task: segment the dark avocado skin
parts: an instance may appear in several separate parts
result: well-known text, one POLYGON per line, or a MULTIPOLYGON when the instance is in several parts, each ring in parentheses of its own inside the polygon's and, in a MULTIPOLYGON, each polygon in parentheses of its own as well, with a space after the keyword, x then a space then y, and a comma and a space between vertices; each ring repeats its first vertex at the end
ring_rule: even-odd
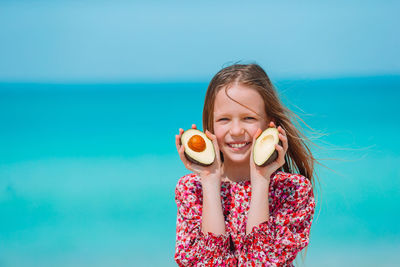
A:
MULTIPOLYGON (((260 165, 260 167, 263 167, 271 163, 276 160, 278 156, 278 152, 275 150, 264 164, 260 165)), ((281 146, 282 146, 282 144, 281 140, 277 143, 281 146)))
POLYGON ((187 156, 186 152, 184 152, 185 157, 190 161, 193 163, 197 164, 201 166, 209 166, 213 164, 213 162, 210 164, 204 164, 195 160, 188 155, 187 156))

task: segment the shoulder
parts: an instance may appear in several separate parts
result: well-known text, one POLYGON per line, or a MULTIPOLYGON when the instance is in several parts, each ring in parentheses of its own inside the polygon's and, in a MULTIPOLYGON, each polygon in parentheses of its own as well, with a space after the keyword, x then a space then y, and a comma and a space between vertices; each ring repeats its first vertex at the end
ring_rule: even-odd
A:
POLYGON ((279 195, 287 195, 287 197, 296 199, 300 197, 305 197, 313 195, 313 189, 311 181, 306 177, 300 174, 296 174, 288 173, 282 171, 278 171, 271 180, 271 185, 274 191, 279 195))
POLYGON ((184 195, 191 194, 201 194, 201 190, 202 190, 200 178, 199 176, 193 173, 191 173, 183 176, 179 179, 176 185, 175 192, 176 195, 181 194, 186 194, 184 195))

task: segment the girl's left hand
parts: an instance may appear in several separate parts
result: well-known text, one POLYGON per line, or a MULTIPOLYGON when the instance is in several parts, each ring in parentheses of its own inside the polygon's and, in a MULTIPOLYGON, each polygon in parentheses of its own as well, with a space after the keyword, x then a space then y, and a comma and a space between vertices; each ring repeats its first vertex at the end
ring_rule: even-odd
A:
MULTIPOLYGON (((250 174, 251 182, 252 186, 258 183, 265 184, 269 184, 270 180, 270 176, 278 169, 285 164, 285 155, 288 148, 288 141, 284 129, 280 126, 277 127, 279 134, 278 136, 282 143, 282 147, 277 143, 275 147, 278 153, 278 156, 276 160, 265 166, 261 167, 255 164, 253 158, 253 150, 256 138, 262 133, 262 129, 258 129, 253 139, 253 145, 251 150, 250 165, 250 174)), ((275 124, 271 121, 268 127, 272 127, 276 128, 275 124)))

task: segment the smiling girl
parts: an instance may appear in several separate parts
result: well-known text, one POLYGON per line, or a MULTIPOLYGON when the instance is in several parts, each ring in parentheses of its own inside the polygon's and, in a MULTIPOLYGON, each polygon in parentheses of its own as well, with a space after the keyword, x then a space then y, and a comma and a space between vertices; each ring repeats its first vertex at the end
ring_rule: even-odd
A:
MULTIPOLYGON (((206 94, 203 112, 203 127, 208 138, 212 141, 216 154, 216 158, 212 165, 206 167, 195 164, 187 160, 184 154, 184 146, 179 142, 184 129, 179 129, 179 135, 176 135, 176 146, 180 157, 186 168, 192 172, 180 178, 176 186, 175 195, 178 210, 177 214, 175 260, 181 266, 292 266, 298 252, 307 246, 315 207, 313 189, 314 159, 301 133, 295 128, 290 119, 291 111, 282 105, 273 86, 264 70, 257 64, 236 64, 220 70, 210 82, 206 94), (278 159, 264 167, 257 166, 253 160, 253 146, 257 137, 268 127, 277 127, 282 146, 278 144, 274 147, 278 153, 278 159)), ((192 128, 197 128, 193 123, 192 128)))

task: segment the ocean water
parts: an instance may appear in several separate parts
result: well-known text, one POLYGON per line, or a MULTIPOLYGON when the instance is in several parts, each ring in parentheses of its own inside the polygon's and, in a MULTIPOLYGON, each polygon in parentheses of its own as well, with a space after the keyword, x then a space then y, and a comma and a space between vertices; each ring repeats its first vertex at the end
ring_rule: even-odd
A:
MULTIPOLYGON (((188 172, 180 161, 175 148, 174 137, 180 127, 186 129, 194 122, 201 128, 202 109, 207 83, 131 84, 48 84, 0 83, 0 266, 174 266, 176 207, 174 200, 174 189, 179 178, 188 172)), ((307 266, 392 266, 397 262, 395 256, 400 250, 399 210, 400 196, 400 142, 398 136, 400 129, 398 103, 400 99, 400 76, 395 76, 369 77, 314 80, 282 80, 274 81, 283 102, 319 134, 307 133, 319 147, 313 147, 313 152, 324 166, 318 165, 319 185, 317 185, 318 203, 312 226, 310 242, 304 262, 298 257, 297 264, 307 266)))

